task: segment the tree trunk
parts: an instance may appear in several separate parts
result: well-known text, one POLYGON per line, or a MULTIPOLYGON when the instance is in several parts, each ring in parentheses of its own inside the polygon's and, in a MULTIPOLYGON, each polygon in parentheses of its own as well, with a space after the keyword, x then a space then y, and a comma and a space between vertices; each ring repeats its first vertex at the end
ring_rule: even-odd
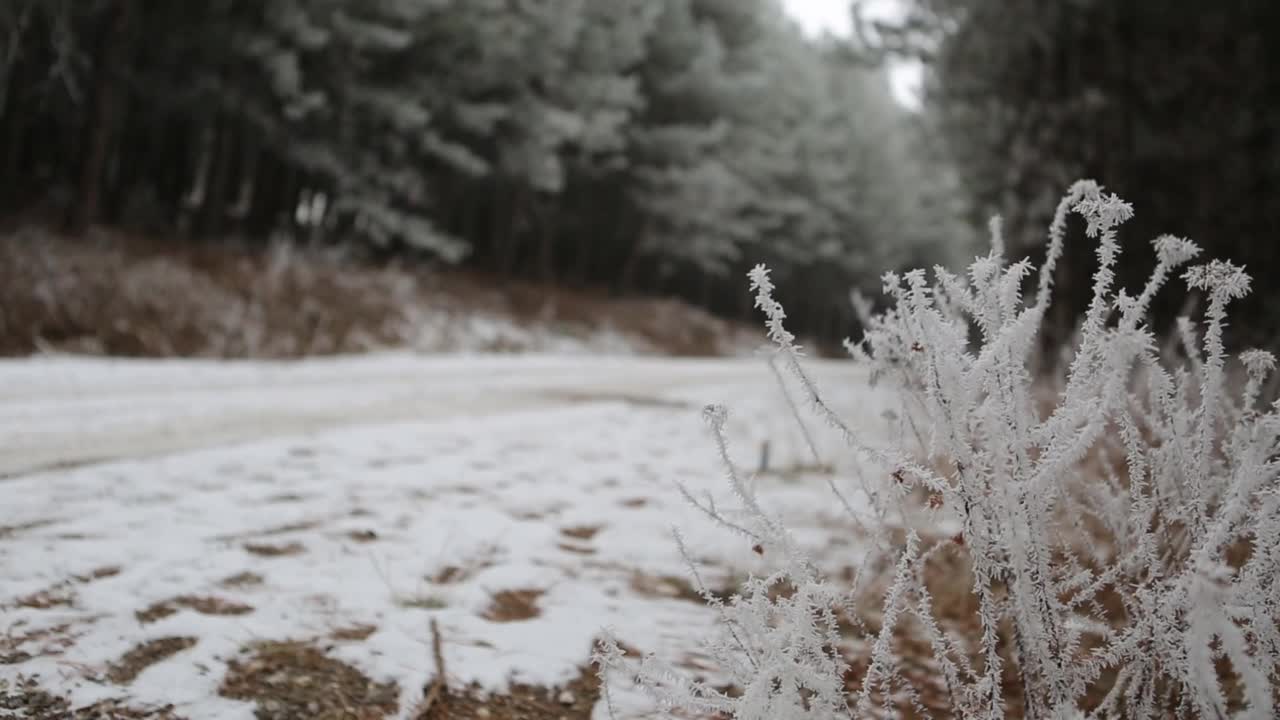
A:
MULTIPOLYGON (((619 282, 620 294, 625 295, 634 294, 638 289, 638 275, 643 257, 641 250, 642 241, 649 234, 648 221, 646 221, 640 232, 631 236, 627 247, 625 259, 621 268, 619 282)), ((624 231, 623 227, 619 227, 619 235, 624 231)), ((623 213, 619 212, 620 218, 623 213)))
POLYGON ((750 323, 755 321, 755 313, 754 296, 749 292, 748 287, 744 285, 734 292, 737 299, 737 318, 742 321, 750 323))
POLYGON ((302 227, 298 221, 298 211, 307 180, 303 171, 291 166, 288 173, 287 189, 283 196, 284 203, 281 209, 283 224, 289 231, 290 236, 295 240, 302 237, 302 227))
POLYGON ((501 194, 506 203, 500 207, 506 212, 500 212, 493 219, 496 232, 495 248, 499 248, 497 273, 505 277, 513 277, 519 265, 520 250, 518 218, 523 210, 524 202, 523 189, 516 185, 501 194))
POLYGON ((619 290, 621 295, 629 295, 636 292, 638 273, 641 257, 638 243, 630 245, 620 273, 619 290))
POLYGON ((554 207, 538 206, 537 229, 540 237, 539 250, 539 260, 541 280, 548 283, 555 283, 557 279, 557 271, 555 253, 557 222, 559 215, 554 207))
POLYGON ((492 193, 492 205, 491 212, 485 220, 492 256, 491 267, 494 272, 500 274, 507 263, 507 254, 511 252, 506 231, 508 226, 506 219, 510 212, 509 194, 501 180, 493 182, 492 193))
POLYGON ((117 131, 120 88, 119 78, 126 56, 128 31, 137 0, 114 0, 107 11, 109 18, 99 57, 93 112, 90 119, 87 152, 82 168, 77 202, 73 206, 70 228, 74 233, 82 233, 97 220, 100 210, 101 184, 109 153, 117 131))
POLYGON ((264 154, 255 162, 253 188, 245 223, 246 233, 256 237, 266 236, 274 229, 276 213, 279 207, 280 187, 283 178, 282 165, 274 155, 264 154))
POLYGON ((211 177, 201 219, 200 233, 213 238, 222 233, 227 209, 227 187, 230 174, 234 148, 235 126, 224 118, 217 126, 211 177))
POLYGON ((568 271, 573 283, 580 287, 587 286, 595 245, 580 238, 570 246, 577 249, 573 254, 573 261, 572 268, 568 271))
POLYGON ((0 54, 0 121, 4 118, 7 109, 11 88, 17 86, 13 80, 14 70, 20 57, 23 38, 30 23, 35 4, 28 2, 21 10, 11 30, 10 35, 0 54))
MULTIPOLYGON (((7 112, 0 113, 0 130, 4 134, 0 144, 0 205, 12 209, 17 209, 20 204, 20 185, 17 180, 24 147, 25 121, 22 109, 17 103, 8 108, 7 112)), ((8 76, 8 81, 17 84, 17 71, 8 76)))
POLYGON ((236 174, 237 197, 228 212, 233 222, 235 231, 243 232, 247 229, 249 219, 253 211, 259 173, 260 147, 252 138, 252 130, 244 135, 242 146, 242 158, 236 174))
POLYGON ((216 148, 216 125, 210 124, 202 127, 195 133, 196 137, 192 150, 194 159, 190 166, 193 171, 190 189, 182 196, 179 220, 179 230, 184 236, 198 233, 198 222, 208 198, 212 164, 216 148))

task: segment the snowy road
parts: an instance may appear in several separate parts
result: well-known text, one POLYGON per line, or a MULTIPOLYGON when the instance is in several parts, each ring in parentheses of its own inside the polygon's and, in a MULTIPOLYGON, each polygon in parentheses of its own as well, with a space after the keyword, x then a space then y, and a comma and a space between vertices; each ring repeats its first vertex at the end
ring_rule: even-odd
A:
MULTIPOLYGON (((388 355, 276 364, 35 359, 0 363, 0 511, 0 681, 39 676, 44 687, 81 705, 112 699, 143 706, 173 704, 180 718, 252 718, 255 704, 248 690, 289 676, 288 662, 251 657, 267 639, 296 654, 303 647, 384 687, 404 718, 433 676, 428 624, 439 622, 450 686, 502 690, 513 682, 555 687, 581 676, 594 639, 609 625, 630 646, 658 652, 691 671, 707 673, 696 639, 713 617, 692 593, 669 528, 679 526, 711 582, 725 583, 764 562, 737 538, 702 521, 678 496, 676 480, 732 506, 697 410, 710 401, 729 405, 732 452, 742 467, 755 467, 767 440, 771 471, 758 479, 760 495, 831 568, 854 560, 848 521, 829 499, 826 479, 804 471, 812 462, 763 360, 675 360, 584 357, 425 357, 388 355)), ((812 363, 829 401, 874 437, 888 434, 881 412, 897 404, 888 391, 869 389, 860 370, 848 363, 812 363)), ((831 438, 818 434, 822 452, 852 496, 854 471, 831 438)))
POLYGON ((569 405, 591 400, 629 398, 641 401, 660 399, 696 385, 772 382, 760 360, 684 360, 601 358, 509 357, 429 358, 395 354, 375 358, 319 359, 296 364, 79 360, 62 358, 0 363, 0 479, 46 469, 282 437, 321 430, 402 421, 436 421, 569 405))

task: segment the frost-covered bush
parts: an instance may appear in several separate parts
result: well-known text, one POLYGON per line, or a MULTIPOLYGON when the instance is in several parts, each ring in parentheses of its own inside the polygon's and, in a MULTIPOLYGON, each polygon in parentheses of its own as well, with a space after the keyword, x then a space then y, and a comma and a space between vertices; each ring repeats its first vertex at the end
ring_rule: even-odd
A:
MULTIPOLYGON (((749 580, 736 597, 718 605, 723 635, 708 644, 741 695, 691 683, 652 657, 631 668, 640 682, 670 707, 773 720, 924 714, 917 691, 902 672, 904 635, 930 650, 949 715, 962 718, 1187 717, 1274 718, 1280 651, 1280 403, 1262 404, 1259 394, 1276 361, 1259 350, 1228 359, 1223 338, 1229 304, 1249 292, 1250 279, 1239 266, 1216 260, 1183 269, 1201 253, 1189 240, 1164 235, 1154 241, 1155 269, 1136 294, 1114 287, 1118 227, 1133 214, 1130 206, 1092 182, 1079 182, 1061 202, 1050 228, 1046 262, 1039 268, 1006 259, 998 221, 992 223, 992 251, 959 276, 940 268, 884 276, 890 309, 869 320, 865 338, 849 351, 919 400, 910 419, 923 437, 923 449, 876 450, 828 407, 804 369, 765 268, 750 277, 779 362, 795 376, 815 414, 836 429, 865 464, 881 468, 884 482, 864 494, 876 518, 906 518, 905 508, 923 495, 931 512, 945 514, 962 528, 958 535, 931 539, 908 522, 898 531, 876 627, 858 673, 848 672, 836 623, 853 598, 824 580, 728 460, 722 432, 724 409, 707 411, 739 507, 702 509, 778 562, 775 575, 749 580), (1057 401, 1047 406, 1033 363, 1070 212, 1081 215, 1098 250, 1091 297, 1057 401), (1180 323, 1184 357, 1178 364, 1163 360, 1146 319, 1151 298, 1181 271, 1186 285, 1208 299, 1200 337, 1189 319, 1180 323), (930 561, 943 553, 960 553, 968 567, 974 617, 966 623, 946 618, 929 590, 930 561), (1230 382, 1237 361, 1245 373, 1242 388, 1230 382)), ((601 661, 626 664, 608 643, 601 661)))

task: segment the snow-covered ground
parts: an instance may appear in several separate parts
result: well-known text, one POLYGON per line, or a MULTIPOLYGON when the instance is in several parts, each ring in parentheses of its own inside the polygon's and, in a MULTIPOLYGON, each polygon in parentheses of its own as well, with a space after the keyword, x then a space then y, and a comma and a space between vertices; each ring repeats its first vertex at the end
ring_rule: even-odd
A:
MULTIPOLYGON (((677 525, 715 583, 724 583, 764 562, 738 539, 709 526, 682 501, 673 483, 722 495, 721 472, 699 414, 704 403, 728 404, 733 451, 743 467, 755 469, 767 440, 770 471, 757 480, 762 494, 818 552, 853 556, 849 526, 827 494, 826 479, 788 469, 811 463, 764 361, 529 356, 432 358, 384 355, 271 364, 41 358, 0 363, 0 640, 0 679, 39 675, 43 686, 86 704, 108 696, 173 706, 184 718, 253 718, 253 705, 218 695, 229 663, 257 640, 321 640, 330 654, 376 679, 397 681, 405 714, 434 673, 429 622, 438 621, 449 684, 501 689, 511 682, 553 686, 577 676, 602 628, 611 626, 625 644, 698 667, 696 638, 710 625, 710 613, 687 596, 687 573, 669 533, 677 525), (163 637, 194 638, 194 644, 122 681, 109 678, 131 647, 163 637)), ((868 433, 883 437, 894 398, 849 362, 811 364, 832 403, 868 433)), ((824 460, 837 462, 837 481, 853 487, 855 472, 824 436, 824 460)))

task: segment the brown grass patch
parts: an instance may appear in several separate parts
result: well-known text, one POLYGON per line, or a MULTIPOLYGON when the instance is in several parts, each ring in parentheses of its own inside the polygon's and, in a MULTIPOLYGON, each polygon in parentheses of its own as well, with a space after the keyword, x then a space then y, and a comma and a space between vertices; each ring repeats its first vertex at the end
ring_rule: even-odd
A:
POLYGON ((462 568, 450 565, 443 568, 428 579, 437 584, 449 584, 458 582, 463 580, 470 575, 462 568))
POLYGON ((107 679, 116 684, 125 685, 129 684, 148 668, 194 646, 198 640, 193 637, 165 637, 147 641, 136 646, 130 650, 118 661, 109 668, 106 675, 107 679))
POLYGON ((17 649, 10 649, 8 650, 0 650, 0 665, 10 665, 22 663, 34 658, 35 656, 26 651, 17 649))
POLYGON ((140 708, 129 705, 124 700, 112 699, 102 700, 91 705, 73 709, 69 699, 51 693, 39 686, 36 678, 20 676, 12 683, 0 678, 0 710, 15 711, 13 715, 5 714, 4 718, 28 718, 38 720, 183 720, 176 714, 172 705, 146 708, 140 708))
POLYGON ((576 545, 568 543, 559 543, 557 546, 560 550, 571 553, 581 555, 592 555, 596 554, 596 550, 590 547, 576 545))
POLYGON ((121 572, 120 566, 105 566, 91 570, 88 574, 72 576, 75 581, 83 584, 116 576, 121 572))
MULTIPOLYGON (((630 588, 636 592, 647 597, 661 597, 681 600, 701 604, 705 604, 705 599, 689 579, 674 575, 657 575, 641 572, 634 572, 631 577, 630 588)), ((708 588, 712 597, 726 602, 738 589, 738 583, 732 578, 727 578, 720 586, 708 588)))
POLYGON ((756 473, 761 477, 776 477, 787 482, 795 482, 807 476, 819 476, 832 475, 836 469, 830 464, 796 463, 791 465, 765 468, 762 472, 756 473))
POLYGON ((315 529, 322 523, 318 520, 305 520, 267 528, 262 530, 218 536, 213 539, 221 541, 229 541, 268 537, 315 529))
POLYGON ((329 634, 331 638, 338 641, 355 642, 365 640, 378 630, 377 625, 367 624, 357 624, 350 626, 336 629, 329 634))
POLYGON ((56 524, 59 520, 51 519, 44 519, 9 525, 0 525, 0 540, 7 540, 27 532, 56 524))
POLYGON ((85 541, 103 539, 105 536, 101 534, 93 534, 72 532, 58 534, 53 536, 56 540, 71 541, 85 541))
POLYGON ((143 624, 151 623, 175 614, 180 609, 189 609, 204 615, 225 616, 237 616, 247 614, 254 610, 250 606, 221 598, 209 596, 182 596, 156 603, 143 610, 135 613, 135 617, 143 624))
POLYGON ((601 530, 601 526, 576 526, 574 527, 562 528, 560 532, 566 536, 578 540, 589 541, 601 530))
MULTIPOLYGON (((932 555, 925 565, 922 576, 931 597, 933 614, 941 629, 955 639, 976 672, 982 673, 985 666, 980 644, 983 631, 980 621, 978 597, 973 593, 974 578, 968 548, 934 532, 919 531, 923 549, 940 543, 944 549, 932 555)), ((900 618, 893 634, 893 646, 902 678, 918 695, 918 700, 933 718, 951 718, 956 716, 944 678, 922 627, 916 618, 908 614, 900 618)), ((892 566, 888 566, 875 581, 866 586, 856 601, 859 627, 844 617, 841 624, 846 636, 855 638, 847 655, 850 666, 845 683, 851 692, 860 690, 871 652, 869 635, 880 632, 882 625, 882 600, 892 578, 892 566)), ((1011 623, 1007 619, 997 627, 997 647, 1002 660, 1001 683, 1007 717, 1013 720, 1024 716, 1021 679, 1014 658, 1011 623)), ((872 695, 877 706, 889 705, 899 717, 910 720, 923 717, 904 692, 899 691, 887 699, 877 692, 872 695)), ((1006 587, 998 582, 992 589, 998 602, 1006 599, 1006 587)), ((906 541, 902 530, 896 529, 890 534, 891 545, 906 541)))
MULTIPOLYGON (((888 699, 877 688, 871 695, 873 707, 883 709, 886 705, 892 710, 875 717, 895 717, 903 720, 950 719, 957 717, 941 670, 934 660, 930 646, 922 637, 922 631, 909 619, 893 637, 893 649, 898 661, 900 681, 888 699), (914 693, 918 706, 902 688, 905 683, 914 693)), ((846 653, 849 666, 844 678, 847 691, 853 696, 860 692, 869 663, 870 647, 866 644, 858 644, 853 652, 846 653)), ((1020 704, 1006 700, 1006 718, 1022 718, 1020 704)))
POLYGON ((725 354, 737 346, 747 347, 757 343, 758 333, 750 326, 726 321, 676 300, 639 298, 617 299, 600 292, 578 290, 536 284, 509 278, 498 279, 481 273, 458 271, 434 276, 435 290, 460 308, 485 310, 512 319, 521 325, 548 328, 567 335, 584 336, 598 328, 609 328, 662 352, 678 356, 711 356, 725 354))
POLYGON ((275 504, 299 502, 305 500, 307 496, 297 493, 279 493, 267 497, 263 502, 275 504))
POLYGON ((295 542, 291 542, 283 544, 255 543, 247 543, 243 546, 246 552, 263 557, 283 557, 300 555, 306 551, 305 547, 301 543, 295 542))
POLYGON ((252 572, 244 571, 228 577, 219 582, 220 585, 227 588, 244 588, 260 586, 266 581, 262 576, 252 572))
MULTIPOLYGON (((939 537, 936 533, 921 531, 925 547, 941 541, 946 547, 940 554, 932 555, 922 574, 933 600, 932 609, 942 629, 958 641, 974 667, 981 674, 984 664, 979 652, 983 630, 980 623, 968 548, 951 538, 939 537)), ((1063 544, 1051 548, 1051 563, 1079 562, 1098 575, 1106 568, 1106 555, 1115 553, 1116 538, 1103 522, 1087 513, 1078 516, 1064 512, 1053 521, 1075 529, 1054 540, 1063 544), (1093 556, 1100 548, 1104 556, 1100 561, 1093 556)), ((926 697, 932 693, 935 704, 946 706, 944 691, 937 682, 939 674, 919 623, 909 618, 895 632, 895 650, 903 660, 904 674, 926 697)), ((1118 428, 1112 426, 1078 463, 1074 483, 1102 482, 1111 472, 1123 488, 1130 482, 1124 449, 1118 445, 1118 428)), ((997 628, 997 648, 1003 663, 1001 685, 1007 717, 1014 719, 1024 717, 1026 698, 1020 669, 1015 659, 1016 636, 1011 619, 1005 617, 997 628)), ((1111 584, 1099 589, 1087 606, 1093 620, 1119 629, 1128 621, 1122 590, 1111 584)), ((1095 711, 1116 681, 1116 669, 1109 668, 1087 687, 1078 701, 1084 712, 1095 711)), ((1217 669, 1229 709, 1244 707, 1237 678, 1228 665, 1219 662, 1217 669)), ((879 607, 887 577, 868 589, 860 608, 873 631, 878 629, 879 607)), ((1177 546, 1185 527, 1157 515, 1153 527, 1160 538, 1163 553, 1177 546)), ((1154 679, 1156 702, 1176 706, 1179 692, 1167 676, 1154 679)), ((1075 656, 1067 661, 1080 661, 1104 645, 1101 633, 1085 632, 1075 656)), ((1252 549, 1248 542, 1225 548, 1224 559, 1228 564, 1242 563, 1252 549)), ((911 497, 922 506, 941 508, 944 504, 917 487, 911 497)), ((997 603, 1008 601, 1008 588, 1000 582, 991 587, 997 603)), ((951 475, 957 471, 954 462, 938 462, 933 465, 938 474, 951 475)), ((1044 394, 1042 413, 1047 413, 1058 400, 1044 394)), ((1141 428, 1144 444, 1158 444, 1147 428, 1141 428)), ((904 717, 916 717, 905 704, 897 704, 904 717)), ((891 544, 901 547, 903 539, 897 530, 891 544)), ((1074 599, 1065 592, 1058 598, 1065 603, 1074 599)), ((1068 485, 1067 493, 1075 494, 1078 488, 1068 485)), ((1134 578, 1121 578, 1122 587, 1134 578)), ((950 718, 950 709, 940 714, 950 718)))
POLYGON ((65 583, 18 598, 15 602, 16 606, 44 610, 59 607, 69 607, 73 606, 76 598, 75 594, 65 583))
POLYGON ((362 530, 355 530, 349 531, 346 535, 350 540, 361 543, 365 543, 372 542, 378 539, 378 535, 375 531, 367 529, 362 530))
POLYGON ((495 557, 499 554, 500 550, 497 546, 486 546, 481 548, 467 560, 466 565, 448 565, 441 568, 431 575, 427 575, 424 579, 436 585, 444 585, 453 584, 470 579, 478 572, 493 565, 495 557))
POLYGON ((593 668, 584 667, 578 677, 561 687, 550 688, 519 684, 513 684, 507 693, 486 695, 478 686, 445 692, 424 712, 413 715, 413 720, 471 720, 481 718, 493 720, 589 720, 601 693, 599 680, 593 668))
POLYGON ((77 584, 85 584, 118 575, 121 570, 119 566, 104 566, 81 575, 74 575, 69 578, 47 588, 19 598, 15 601, 15 605, 35 609, 50 609, 56 607, 70 607, 74 605, 76 598, 73 586, 77 584))
POLYGON ((489 607, 482 616, 489 621, 502 623, 526 621, 540 616, 541 612, 536 603, 545 591, 534 589, 500 591, 494 594, 489 607))
POLYGON ((60 655, 75 643, 76 636, 72 631, 73 623, 62 623, 57 625, 29 630, 17 630, 13 625, 0 639, 0 665, 10 665, 22 663, 34 658, 60 655), (23 645, 32 646, 34 652, 23 649, 23 645))
POLYGON ((673 409, 683 410, 694 409, 694 404, 684 401, 674 400, 652 396, 624 393, 590 392, 560 391, 548 394, 554 399, 577 403, 618 403, 635 407, 673 409))
POLYGON ((409 609, 438 610, 447 607, 447 603, 443 598, 432 595, 412 595, 410 596, 396 596, 393 600, 398 607, 409 609))
POLYGON ((196 611, 201 614, 210 615, 233 616, 246 614, 253 611, 250 606, 216 597, 183 596, 174 601, 178 606, 196 611))
POLYGON ((637 350, 688 356, 721 355, 756 341, 756 331, 670 299, 615 299, 601 293, 550 287, 460 270, 428 276, 401 263, 381 265, 285 245, 264 249, 225 242, 181 243, 95 229, 87 239, 74 239, 30 227, 0 237, 0 355, 25 355, 44 349, 109 355, 291 358, 408 346, 420 339, 421 316, 428 315, 442 323, 430 349, 444 351, 464 348, 503 352, 538 349, 546 336, 589 338, 605 328, 626 337, 637 350), (489 339, 477 337, 466 320, 479 313, 534 330, 533 335, 504 333, 489 339))
POLYGON ((637 572, 632 575, 630 586, 633 590, 642 595, 650 597, 662 597, 685 600, 699 603, 703 602, 703 598, 690 581, 678 576, 670 575, 653 575, 641 572, 637 572))
POLYGON ((237 248, 227 243, 175 243, 95 230, 89 242, 29 229, 0 238, 0 267, 6 270, 0 292, 0 353, 22 355, 48 346, 65 351, 128 356, 288 357, 358 351, 401 344, 414 279, 407 272, 339 261, 322 253, 280 249, 276 252, 237 248))
POLYGON ((377 683, 353 667, 328 656, 308 643, 288 642, 263 642, 252 647, 249 658, 232 660, 218 693, 224 697, 255 702, 255 716, 264 720, 376 720, 398 712, 399 689, 394 682, 377 683))

